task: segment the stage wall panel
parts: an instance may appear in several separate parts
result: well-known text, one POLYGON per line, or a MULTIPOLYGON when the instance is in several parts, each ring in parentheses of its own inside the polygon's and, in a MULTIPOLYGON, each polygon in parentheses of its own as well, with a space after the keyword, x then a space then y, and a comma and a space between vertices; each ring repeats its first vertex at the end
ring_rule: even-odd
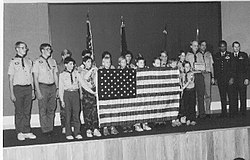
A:
POLYGON ((175 133, 144 136, 99 140, 95 140, 76 142, 29 146, 4 148, 3 153, 4 159, 12 160, 16 159, 33 160, 33 159, 40 160, 71 160, 69 159, 98 160, 232 160, 237 157, 242 157, 248 160, 250 152, 250 127, 243 127, 239 128, 222 129, 202 131, 182 133, 174 134, 175 133))

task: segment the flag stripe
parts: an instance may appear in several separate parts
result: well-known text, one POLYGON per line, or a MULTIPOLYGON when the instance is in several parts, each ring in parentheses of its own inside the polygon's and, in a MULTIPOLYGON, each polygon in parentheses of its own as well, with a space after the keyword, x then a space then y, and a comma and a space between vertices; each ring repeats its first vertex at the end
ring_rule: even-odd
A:
MULTIPOLYGON (((151 119, 158 118, 167 117, 173 115, 177 115, 178 113, 178 111, 169 111, 171 112, 158 113, 150 114, 152 113, 141 115, 133 115, 129 116, 117 117, 112 117, 102 118, 100 119, 100 123, 119 122, 120 121, 130 121, 134 122, 132 121, 137 120, 151 119)), ((174 116, 172 117, 177 117, 175 116, 174 116)))
MULTIPOLYGON (((104 110, 102 110, 98 113, 103 114, 112 114, 117 113, 132 112, 141 111, 142 109, 142 107, 140 106, 132 106, 132 107, 116 108, 118 107, 114 108, 108 108, 104 110)), ((147 105, 143 106, 143 109, 144 111, 148 110, 152 110, 159 109, 157 110, 164 109, 171 107, 171 108, 175 107, 179 107, 179 103, 172 103, 171 106, 167 105, 168 104, 163 104, 147 105)))
POLYGON ((156 69, 158 70, 153 71, 155 70, 149 71, 142 71, 138 70, 137 73, 137 79, 140 77, 148 77, 157 76, 166 75, 170 75, 169 77, 173 76, 175 77, 173 78, 178 78, 178 76, 174 76, 175 75, 179 75, 179 71, 177 70, 163 70, 163 71, 156 69))
POLYGON ((157 84, 166 84, 179 83, 179 79, 175 78, 176 79, 153 79, 139 80, 137 78, 137 84, 138 86, 141 85, 157 84))
POLYGON ((123 103, 110 105, 106 105, 98 104, 100 105, 100 109, 118 108, 134 107, 142 106, 143 108, 143 106, 152 105, 157 105, 166 104, 173 103, 177 103, 179 102, 179 98, 175 99, 174 98, 169 100, 165 100, 159 101, 160 100, 145 102, 141 101, 143 102, 126 103, 123 103))
POLYGON ((159 88, 153 89, 155 88, 149 88, 137 90, 137 94, 153 93, 164 92, 176 91, 180 91, 180 87, 178 86, 176 87, 171 87, 159 88))
POLYGON ((145 97, 135 98, 119 99, 108 100, 102 101, 99 102, 100 105, 112 105, 123 104, 127 104, 139 102, 140 104, 140 102, 144 103, 157 101, 161 101, 175 99, 179 99, 179 95, 178 94, 176 95, 170 95, 155 97, 145 97))
POLYGON ((172 79, 175 80, 180 77, 179 76, 178 74, 174 74, 172 75, 155 75, 151 76, 153 75, 145 76, 138 76, 136 80, 140 81, 141 80, 149 80, 160 79, 158 80, 162 79, 166 79, 164 80, 168 79, 172 79))
POLYGON ((161 113, 161 114, 165 112, 176 111, 178 111, 179 107, 178 109, 178 105, 177 107, 174 106, 170 108, 159 109, 145 110, 134 111, 130 112, 122 112, 116 113, 102 114, 101 113, 100 118, 112 117, 112 118, 116 117, 120 117, 132 115, 139 115, 150 114, 161 113))
POLYGON ((154 97, 158 96, 173 95, 180 94, 180 91, 172 91, 170 92, 161 92, 151 93, 153 92, 149 93, 145 93, 137 94, 138 99, 140 97, 154 97))
POLYGON ((143 89, 149 89, 150 88, 152 90, 159 88, 165 87, 163 88, 174 87, 180 87, 180 84, 178 83, 167 83, 165 84, 155 84, 141 85, 137 85, 137 92, 138 94, 138 90, 143 89))

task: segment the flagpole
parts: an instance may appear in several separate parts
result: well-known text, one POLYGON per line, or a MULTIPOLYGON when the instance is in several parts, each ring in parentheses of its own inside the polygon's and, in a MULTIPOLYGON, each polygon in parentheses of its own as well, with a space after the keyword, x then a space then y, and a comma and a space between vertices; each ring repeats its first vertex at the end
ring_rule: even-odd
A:
POLYGON ((121 55, 125 52, 127 51, 127 45, 126 38, 125 29, 125 25, 123 16, 121 16, 121 25, 120 29, 121 41, 121 48, 120 49, 121 55))

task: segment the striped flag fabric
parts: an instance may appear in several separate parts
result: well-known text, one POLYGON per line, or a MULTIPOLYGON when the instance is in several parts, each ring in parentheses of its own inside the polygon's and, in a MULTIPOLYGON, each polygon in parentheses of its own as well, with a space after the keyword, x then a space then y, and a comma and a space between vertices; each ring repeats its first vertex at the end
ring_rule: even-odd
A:
MULTIPOLYGON (((179 78, 179 69, 161 68, 144 68, 146 69, 132 70, 128 70, 128 72, 136 72, 134 80, 130 81, 131 80, 124 78, 127 80, 121 81, 129 84, 125 87, 129 87, 135 80, 136 86, 136 93, 134 97, 132 93, 129 97, 115 98, 101 98, 104 93, 98 90, 98 94, 97 103, 98 109, 99 123, 100 127, 107 126, 128 125, 132 125, 136 123, 151 122, 161 122, 174 119, 177 117, 179 108, 180 91, 179 78)), ((98 88, 103 82, 107 88, 122 86, 118 82, 109 85, 104 82, 107 79, 113 77, 120 78, 115 74, 106 74, 102 79, 98 77, 98 88)), ((109 97, 109 93, 106 93, 105 97, 109 97)), ((112 71, 120 72, 117 69, 112 71)), ((101 76, 99 72, 97 77, 101 76)), ((128 89, 133 91, 133 88, 128 89)))
POLYGON ((86 48, 91 54, 91 58, 94 59, 94 53, 93 49, 94 51, 93 44, 93 40, 91 28, 91 24, 89 18, 89 12, 87 15, 86 25, 87 23, 87 28, 86 43, 86 48))

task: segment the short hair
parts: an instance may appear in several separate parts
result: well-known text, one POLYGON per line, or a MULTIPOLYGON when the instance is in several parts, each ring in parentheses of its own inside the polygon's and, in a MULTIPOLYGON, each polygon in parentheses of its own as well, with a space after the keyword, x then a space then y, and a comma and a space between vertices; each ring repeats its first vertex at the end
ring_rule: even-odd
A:
POLYGON ((73 64, 75 64, 75 60, 71 57, 66 57, 64 61, 64 64, 68 64, 69 62, 73 62, 73 64))
POLYGON ((133 59, 133 53, 131 51, 127 50, 122 53, 122 54, 124 57, 129 54, 130 56, 131 54, 131 59, 133 59))
POLYGON ((236 41, 232 43, 232 47, 234 47, 235 44, 238 44, 240 47, 240 43, 237 41, 236 41))
POLYGON ((224 40, 220 40, 222 41, 219 41, 218 46, 220 47, 223 43, 226 47, 227 46, 227 42, 224 40))
POLYGON ((246 160, 244 158, 238 157, 238 158, 233 159, 235 160, 246 160))
POLYGON ((177 59, 176 58, 173 58, 169 59, 169 61, 170 63, 175 62, 177 62, 177 59))
POLYGON ((111 56, 109 57, 112 58, 111 53, 107 51, 104 51, 102 54, 102 59, 107 55, 111 56))
POLYGON ((194 41, 195 42, 199 43, 195 40, 194 40, 190 42, 190 46, 193 45, 194 41))
POLYGON ((65 54, 69 54, 71 58, 72 54, 72 53, 69 49, 65 49, 61 52, 61 56, 64 56, 65 54))
POLYGON ((118 63, 119 63, 123 60, 126 60, 124 56, 120 56, 118 59, 118 63))
POLYGON ((18 48, 20 44, 24 44, 27 49, 27 44, 25 42, 21 41, 17 41, 15 44, 15 48, 18 48))
POLYGON ((90 59, 91 59, 92 64, 93 63, 93 59, 89 56, 84 56, 86 57, 83 57, 82 61, 85 62, 90 59))
POLYGON ((162 50, 160 51, 160 55, 161 57, 161 53, 165 53, 168 58, 168 54, 166 50, 162 50))
POLYGON ((51 49, 51 53, 53 51, 51 45, 48 43, 42 43, 39 48, 41 53, 42 51, 45 47, 50 47, 51 49))
POLYGON ((88 54, 92 55, 91 51, 87 49, 85 49, 82 51, 82 55, 83 57, 87 54, 88 54))
POLYGON ((152 63, 156 63, 155 62, 157 59, 161 61, 162 60, 158 57, 154 57, 153 61, 152 62, 152 63))
POLYGON ((186 64, 189 64, 191 68, 191 63, 188 61, 184 61, 182 64, 184 68, 186 64))
POLYGON ((201 45, 203 42, 208 43, 204 40, 201 40, 201 42, 200 40, 198 44, 201 45))
POLYGON ((178 54, 178 58, 183 52, 186 56, 186 54, 184 50, 180 50, 178 54))
POLYGON ((141 60, 145 60, 144 61, 146 60, 141 56, 139 56, 138 58, 137 56, 136 63, 141 60))

